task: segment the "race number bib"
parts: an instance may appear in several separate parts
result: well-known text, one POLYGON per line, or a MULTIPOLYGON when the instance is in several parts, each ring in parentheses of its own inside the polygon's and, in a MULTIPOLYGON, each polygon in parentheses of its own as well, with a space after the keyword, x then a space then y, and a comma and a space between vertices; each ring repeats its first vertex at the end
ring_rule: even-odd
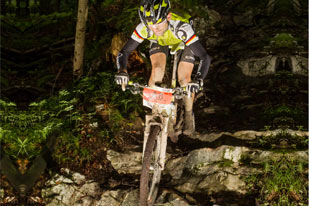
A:
POLYGON ((163 88, 157 89, 148 88, 144 88, 143 93, 143 99, 144 105, 155 104, 171 104, 173 97, 172 92, 167 90, 165 92, 163 88))

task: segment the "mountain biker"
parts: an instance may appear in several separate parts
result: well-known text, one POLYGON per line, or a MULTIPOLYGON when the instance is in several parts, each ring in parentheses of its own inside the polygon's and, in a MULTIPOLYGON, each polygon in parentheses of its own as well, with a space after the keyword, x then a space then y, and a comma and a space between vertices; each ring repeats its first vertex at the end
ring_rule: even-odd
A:
POLYGON ((132 51, 136 49, 138 45, 142 43, 147 38, 150 42, 150 49, 149 53, 152 66, 152 72, 148 84, 151 88, 155 83, 162 82, 164 74, 168 52, 170 47, 185 46, 179 63, 177 72, 179 85, 185 88, 193 94, 190 98, 189 96, 184 97, 185 107, 185 114, 184 129, 183 133, 187 135, 192 135, 195 130, 193 108, 194 93, 197 93, 203 86, 203 80, 208 72, 211 60, 210 56, 207 54, 199 39, 196 35, 190 23, 185 21, 175 14, 169 11, 170 7, 170 3, 169 0, 143 0, 138 11, 141 22, 136 28, 128 41, 119 53, 117 57, 117 64, 118 72, 115 76, 115 80, 118 85, 129 83, 129 76, 126 68, 129 56, 132 51), (193 80, 191 80, 191 74, 193 70, 196 55, 200 59, 199 66, 193 80))

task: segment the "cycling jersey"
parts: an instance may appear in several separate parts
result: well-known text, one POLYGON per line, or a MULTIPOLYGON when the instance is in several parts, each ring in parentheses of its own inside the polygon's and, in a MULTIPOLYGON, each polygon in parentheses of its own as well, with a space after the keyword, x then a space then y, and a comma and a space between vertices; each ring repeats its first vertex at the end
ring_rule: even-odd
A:
POLYGON ((171 46, 178 45, 182 42, 184 42, 186 46, 188 46, 198 40, 198 38, 195 34, 192 27, 189 23, 182 22, 178 20, 169 20, 168 23, 168 30, 161 36, 156 36, 153 31, 151 31, 148 27, 143 24, 145 23, 140 23, 136 28, 131 36, 131 38, 140 43, 141 43, 146 39, 150 40, 152 42, 157 43, 162 46, 171 46))
POLYGON ((201 60, 195 77, 204 79, 208 72, 211 59, 204 49, 190 24, 179 20, 172 14, 170 20, 168 20, 168 28, 166 32, 161 36, 156 36, 144 23, 140 23, 136 28, 132 34, 131 37, 127 43, 119 53, 117 57, 117 66, 118 70, 122 70, 126 68, 128 58, 131 52, 141 43, 146 39, 154 43, 156 43, 162 46, 168 46, 174 49, 181 45, 189 47, 195 56, 196 56, 201 60))

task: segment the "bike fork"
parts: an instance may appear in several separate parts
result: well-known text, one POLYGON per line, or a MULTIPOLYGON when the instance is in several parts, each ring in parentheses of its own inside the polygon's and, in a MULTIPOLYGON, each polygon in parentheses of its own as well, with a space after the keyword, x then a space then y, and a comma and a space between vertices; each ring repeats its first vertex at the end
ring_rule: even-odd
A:
POLYGON ((168 127, 169 117, 161 117, 161 122, 163 123, 154 122, 150 121, 153 120, 153 115, 146 115, 145 128, 144 134, 143 149, 143 158, 146 145, 150 132, 151 126, 156 125, 160 126, 161 128, 161 130, 158 137, 157 138, 157 148, 154 155, 155 155, 155 160, 160 160, 155 162, 157 162, 159 167, 160 167, 160 170, 164 170, 165 161, 166 153, 167 141, 168 131, 168 127))

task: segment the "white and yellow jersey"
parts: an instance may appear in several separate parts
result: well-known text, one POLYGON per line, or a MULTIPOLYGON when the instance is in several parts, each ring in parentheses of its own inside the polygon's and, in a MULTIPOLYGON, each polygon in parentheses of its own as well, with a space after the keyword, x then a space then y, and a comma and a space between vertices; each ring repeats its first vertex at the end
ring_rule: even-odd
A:
POLYGON ((169 46, 174 52, 178 48, 184 46, 189 48, 195 56, 197 56, 200 60, 199 66, 197 72, 195 76, 204 79, 208 72, 211 61, 211 57, 209 56, 196 35, 191 25, 187 19, 180 19, 179 15, 171 13, 171 18, 168 22, 168 28, 166 32, 161 36, 156 36, 144 23, 140 23, 135 29, 130 38, 126 44, 119 53, 117 57, 117 69, 120 71, 124 71, 126 68, 129 56, 131 52, 135 49, 146 39, 154 43, 156 43, 162 46, 169 46))
POLYGON ((157 36, 149 29, 147 27, 144 23, 140 23, 136 28, 130 37, 134 40, 140 43, 141 43, 146 39, 152 42, 157 43, 162 46, 171 46, 180 44, 182 41, 187 46, 197 41, 198 39, 191 25, 188 23, 183 22, 174 18, 172 13, 172 18, 168 22, 168 30, 161 36, 157 36))

